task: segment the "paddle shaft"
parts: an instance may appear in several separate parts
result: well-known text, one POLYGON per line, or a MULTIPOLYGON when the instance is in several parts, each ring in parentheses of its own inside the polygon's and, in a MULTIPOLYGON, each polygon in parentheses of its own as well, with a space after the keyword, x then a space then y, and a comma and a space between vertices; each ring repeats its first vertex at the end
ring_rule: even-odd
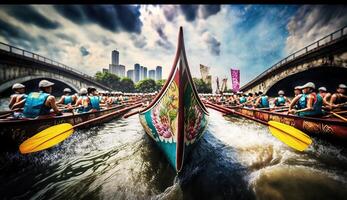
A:
POLYGON ((334 112, 331 112, 333 115, 345 121, 346 122, 347 122, 347 118, 343 117, 340 115, 334 112))
POLYGON ((102 120, 112 115, 119 114, 117 113, 125 112, 138 107, 142 105, 143 104, 139 103, 137 104, 136 104, 132 106, 121 109, 110 113, 93 119, 83 122, 73 126, 73 128, 77 128, 96 121, 102 120))
POLYGON ((260 123, 264 125, 269 125, 268 123, 263 121, 249 116, 236 111, 232 110, 231 109, 218 106, 212 104, 207 102, 207 107, 209 107, 218 111, 221 112, 228 114, 233 113, 231 114, 236 114, 251 120, 253 120, 260 123))

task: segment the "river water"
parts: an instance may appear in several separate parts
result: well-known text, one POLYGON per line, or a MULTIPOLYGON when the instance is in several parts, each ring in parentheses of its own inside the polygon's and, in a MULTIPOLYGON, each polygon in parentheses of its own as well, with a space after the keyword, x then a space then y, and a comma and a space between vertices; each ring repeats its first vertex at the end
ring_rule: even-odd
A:
POLYGON ((120 118, 90 129, 78 130, 69 138, 56 147, 37 153, 26 155, 22 155, 17 152, 0 153, 0 191, 1 199, 176 199, 327 199, 347 199, 347 155, 346 148, 341 145, 333 144, 321 139, 313 138, 313 143, 308 150, 301 152, 294 151, 273 137, 266 127, 243 118, 224 116, 210 109, 210 122, 205 134, 194 150, 188 156, 182 172, 177 175, 155 144, 145 133, 139 121, 138 116, 133 116, 126 119, 120 118))

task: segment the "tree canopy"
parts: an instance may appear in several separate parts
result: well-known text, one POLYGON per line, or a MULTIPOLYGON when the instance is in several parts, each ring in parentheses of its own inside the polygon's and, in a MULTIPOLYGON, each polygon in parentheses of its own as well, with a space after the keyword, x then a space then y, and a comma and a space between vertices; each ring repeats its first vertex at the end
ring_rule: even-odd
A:
POLYGON ((142 92, 146 93, 155 92, 157 90, 157 86, 155 81, 152 79, 145 79, 140 81, 135 84, 135 87, 138 92, 142 92))
POLYGON ((199 94, 200 93, 212 93, 212 90, 211 85, 209 85, 202 80, 203 79, 193 78, 194 83, 199 94))

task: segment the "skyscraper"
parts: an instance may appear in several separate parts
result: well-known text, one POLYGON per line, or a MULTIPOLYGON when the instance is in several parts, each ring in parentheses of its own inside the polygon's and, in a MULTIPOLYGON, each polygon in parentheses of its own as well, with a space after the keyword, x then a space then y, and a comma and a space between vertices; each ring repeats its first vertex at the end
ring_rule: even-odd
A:
POLYGON ((119 52, 117 50, 113 50, 112 53, 111 58, 112 56, 112 64, 115 65, 119 65, 119 52))
POLYGON ((140 80, 143 80, 144 78, 144 68, 142 65, 140 68, 140 80))
POLYGON ((115 74, 120 77, 125 77, 125 66, 123 65, 116 65, 116 70, 115 74))
POLYGON ((144 67, 143 70, 144 74, 143 79, 147 79, 147 67, 144 67))
POLYGON ((148 77, 151 79, 156 80, 155 73, 157 72, 154 70, 149 70, 148 73, 148 77))
POLYGON ((157 66, 156 69, 156 80, 161 80, 162 78, 162 67, 161 66, 157 66))
POLYGON ((139 81, 140 79, 140 66, 137 62, 134 66, 134 81, 135 83, 139 81))
POLYGON ((127 78, 129 78, 134 81, 134 70, 128 70, 127 73, 127 78))

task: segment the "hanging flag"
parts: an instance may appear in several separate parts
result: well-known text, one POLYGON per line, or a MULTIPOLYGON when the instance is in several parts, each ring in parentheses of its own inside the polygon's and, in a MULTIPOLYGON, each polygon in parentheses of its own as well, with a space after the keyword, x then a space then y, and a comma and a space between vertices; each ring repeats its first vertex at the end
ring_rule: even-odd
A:
POLYGON ((240 81, 240 70, 234 69, 231 68, 231 74, 232 84, 232 88, 233 92, 237 92, 239 91, 240 81))

